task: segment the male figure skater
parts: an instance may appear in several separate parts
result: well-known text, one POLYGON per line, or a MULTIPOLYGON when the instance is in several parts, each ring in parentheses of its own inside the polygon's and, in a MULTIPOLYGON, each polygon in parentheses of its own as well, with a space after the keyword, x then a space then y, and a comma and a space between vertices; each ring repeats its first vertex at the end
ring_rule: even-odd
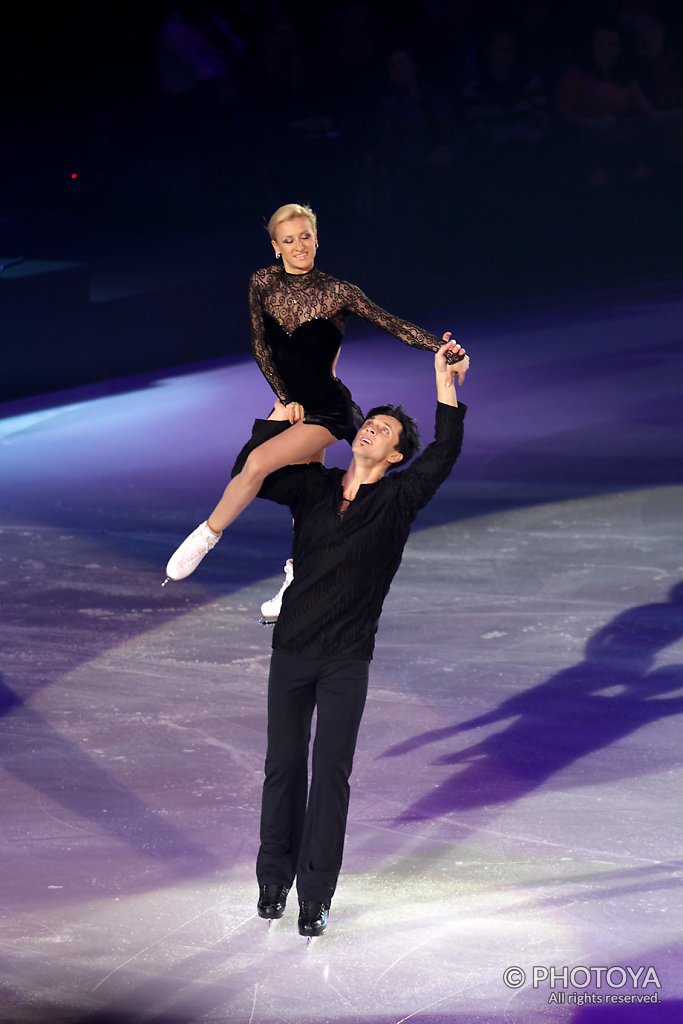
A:
MULTIPOLYGON (((465 351, 446 334, 434 360, 437 398, 435 440, 404 471, 384 475, 409 460, 420 447, 415 422, 398 406, 380 406, 371 411, 355 437, 349 469, 326 468, 318 462, 285 467, 267 477, 258 496, 289 506, 294 522, 293 558, 297 570, 283 597, 282 608, 274 628, 268 694, 268 724, 259 849, 256 870, 259 886, 258 915, 269 920, 281 918, 295 877, 299 901, 298 933, 309 937, 323 934, 341 866, 353 757, 367 693, 368 671, 383 602, 399 565, 413 520, 448 476, 461 450, 465 406, 457 402, 455 376, 461 386, 470 363, 465 351), (310 787, 308 783, 308 754, 313 710, 318 708, 310 787)), ((252 437, 238 457, 233 473, 238 472, 254 446, 290 423, 257 419, 252 437)))

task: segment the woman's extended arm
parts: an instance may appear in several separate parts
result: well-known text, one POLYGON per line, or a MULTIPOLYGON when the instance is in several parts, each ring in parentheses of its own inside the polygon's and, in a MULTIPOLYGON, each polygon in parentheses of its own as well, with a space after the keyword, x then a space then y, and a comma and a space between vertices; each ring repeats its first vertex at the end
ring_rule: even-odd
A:
POLYGON ((340 282, 344 303, 349 312, 385 331, 404 343, 414 347, 435 352, 439 350, 443 343, 442 339, 406 321, 391 314, 374 303, 357 287, 347 282, 340 282))

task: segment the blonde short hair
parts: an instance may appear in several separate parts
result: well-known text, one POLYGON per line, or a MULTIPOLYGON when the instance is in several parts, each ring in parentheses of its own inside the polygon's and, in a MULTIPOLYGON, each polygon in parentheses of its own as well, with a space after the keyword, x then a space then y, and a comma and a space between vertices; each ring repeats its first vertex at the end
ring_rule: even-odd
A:
POLYGON ((293 203, 289 203, 278 208, 273 214, 267 224, 267 230, 270 238, 275 239, 276 228, 279 224, 296 217, 306 217, 310 222, 315 233, 317 225, 316 216, 314 212, 309 206, 293 203))

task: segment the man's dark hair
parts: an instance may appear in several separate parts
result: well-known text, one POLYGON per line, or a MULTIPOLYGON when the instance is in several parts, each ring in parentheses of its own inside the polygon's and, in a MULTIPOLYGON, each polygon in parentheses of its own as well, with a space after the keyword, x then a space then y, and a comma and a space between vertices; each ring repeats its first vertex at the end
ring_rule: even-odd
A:
POLYGON ((365 418, 369 419, 377 415, 388 415, 398 420, 401 425, 401 429, 396 447, 403 457, 402 462, 390 464, 389 469, 398 468, 410 460, 420 450, 420 440, 418 428, 415 420, 406 413, 401 405, 385 405, 374 407, 365 418))

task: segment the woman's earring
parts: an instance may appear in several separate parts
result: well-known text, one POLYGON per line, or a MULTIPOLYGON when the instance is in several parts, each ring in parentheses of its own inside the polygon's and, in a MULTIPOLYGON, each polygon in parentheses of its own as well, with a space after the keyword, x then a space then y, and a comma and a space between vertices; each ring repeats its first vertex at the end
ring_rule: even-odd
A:
POLYGON ((280 252, 276 252, 275 255, 276 255, 276 259, 279 259, 281 257, 281 253, 280 252))

